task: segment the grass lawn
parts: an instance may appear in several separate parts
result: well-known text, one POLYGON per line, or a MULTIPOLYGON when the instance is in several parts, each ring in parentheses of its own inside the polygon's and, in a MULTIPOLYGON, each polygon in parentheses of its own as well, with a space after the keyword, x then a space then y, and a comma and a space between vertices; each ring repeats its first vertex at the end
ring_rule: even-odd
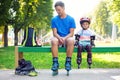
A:
MULTIPOLYGON (((92 68, 120 68, 120 53, 93 53, 93 61, 92 68)), ((40 69, 50 69, 52 64, 52 56, 50 52, 48 53, 28 53, 30 54, 26 53, 24 54, 24 58, 27 60, 31 60, 31 61, 35 68, 40 69)), ((7 48, 0 48, 0 69, 14 69, 14 47, 9 47, 7 48)), ((59 53, 59 60, 60 68, 64 68, 65 59, 66 55, 65 53, 59 53)), ((88 54, 84 53, 83 54, 83 58, 81 66, 81 68, 87 68, 86 55, 88 54)), ((76 59, 76 53, 73 53, 72 62, 72 66, 73 68, 77 68, 76 59)))

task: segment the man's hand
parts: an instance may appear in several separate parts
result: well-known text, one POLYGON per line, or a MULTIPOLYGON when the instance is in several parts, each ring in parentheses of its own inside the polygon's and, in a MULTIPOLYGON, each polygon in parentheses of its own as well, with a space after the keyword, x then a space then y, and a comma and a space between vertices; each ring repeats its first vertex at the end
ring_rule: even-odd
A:
POLYGON ((65 43, 65 39, 67 38, 64 37, 60 37, 59 39, 59 43, 62 44, 64 44, 65 43))

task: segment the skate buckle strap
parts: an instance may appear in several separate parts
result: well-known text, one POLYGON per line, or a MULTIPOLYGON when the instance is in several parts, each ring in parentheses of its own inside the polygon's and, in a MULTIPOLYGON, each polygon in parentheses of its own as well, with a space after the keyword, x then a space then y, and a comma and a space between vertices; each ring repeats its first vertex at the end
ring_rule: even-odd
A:
POLYGON ((66 58, 66 66, 71 65, 71 58, 66 58))
POLYGON ((71 58, 67 57, 66 60, 67 62, 71 62, 71 58))
POLYGON ((58 58, 53 58, 53 62, 54 62, 58 61, 58 58))
POLYGON ((81 58, 79 56, 77 59, 81 60, 81 58))
POLYGON ((53 63, 54 66, 58 66, 58 63, 56 62, 53 63))

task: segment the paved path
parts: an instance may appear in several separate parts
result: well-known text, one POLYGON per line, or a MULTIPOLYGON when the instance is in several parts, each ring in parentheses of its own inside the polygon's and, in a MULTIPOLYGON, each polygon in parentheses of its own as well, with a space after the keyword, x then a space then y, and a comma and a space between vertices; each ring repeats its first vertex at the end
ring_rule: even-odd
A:
POLYGON ((56 76, 52 76, 51 73, 52 75, 52 71, 48 69, 44 69, 42 70, 35 70, 38 72, 38 76, 34 77, 26 76, 19 76, 14 74, 14 70, 0 70, 0 80, 120 80, 120 69, 73 69, 70 71, 70 75, 68 76, 66 76, 66 71, 64 69, 60 69, 59 72, 60 73, 56 76))

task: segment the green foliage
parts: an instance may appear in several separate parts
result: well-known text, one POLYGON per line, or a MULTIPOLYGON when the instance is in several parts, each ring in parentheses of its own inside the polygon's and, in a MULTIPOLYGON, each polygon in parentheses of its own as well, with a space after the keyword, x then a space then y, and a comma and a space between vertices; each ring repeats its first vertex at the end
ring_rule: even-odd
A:
POLYGON ((18 32, 22 29, 26 29, 26 27, 34 27, 36 30, 38 32, 43 29, 46 32, 51 28, 49 27, 50 25, 51 18, 53 14, 52 5, 52 0, 13 0, 12 3, 10 11, 11 15, 11 18, 12 24, 14 28, 15 38, 15 45, 17 45, 18 41, 18 32))
POLYGON ((10 22, 9 18, 10 14, 9 13, 9 8, 10 10, 12 0, 6 0, 8 1, 2 0, 0 0, 0 33, 3 33, 4 29, 4 26, 9 24, 9 20, 10 22))
POLYGON ((107 5, 108 10, 109 8, 110 14, 110 18, 113 23, 120 27, 120 0, 107 0, 108 4, 107 5))
POLYGON ((8 26, 10 23, 11 22, 10 17, 10 13, 9 12, 11 5, 12 0, 6 0, 8 1, 4 0, 0 0, 0 29, 4 31, 1 31, 0 30, 1 33, 4 32, 4 46, 7 47, 8 45, 8 35, 7 37, 8 30, 8 26), (4 27, 4 30, 3 29, 4 27))
POLYGON ((100 3, 94 12, 94 14, 92 14, 92 19, 93 21, 91 25, 94 30, 99 34, 104 37, 110 37, 112 32, 112 24, 114 24, 118 26, 120 29, 119 25, 120 27, 120 6, 119 8, 120 4, 120 0, 104 0, 100 2, 100 3))
POLYGON ((0 26, 0 33, 1 35, 4 31, 4 26, 0 26))
POLYGON ((53 12, 52 7, 52 1, 50 0, 18 0, 20 1, 14 0, 13 3, 12 10, 13 8, 13 14, 15 14, 12 19, 14 19, 15 22, 14 27, 18 29, 18 31, 22 28, 28 27, 29 26, 42 29, 49 29, 48 25, 49 27, 50 25, 50 20, 52 16, 53 12))
POLYGON ((112 32, 111 28, 112 30, 111 26, 112 27, 111 21, 109 19, 109 10, 108 10, 106 5, 108 4, 104 1, 101 1, 97 8, 95 10, 93 15, 92 16, 92 20, 93 20, 92 24, 91 24, 93 29, 99 34, 102 36, 103 36, 107 37, 111 35, 111 30, 112 32))
POLYGON ((0 19, 0 27, 1 25, 4 26, 6 24, 8 24, 9 19, 8 21, 9 17, 9 10, 11 6, 11 1, 13 0, 6 0, 8 1, 4 0, 0 0, 0 16, 1 14, 0 19))

